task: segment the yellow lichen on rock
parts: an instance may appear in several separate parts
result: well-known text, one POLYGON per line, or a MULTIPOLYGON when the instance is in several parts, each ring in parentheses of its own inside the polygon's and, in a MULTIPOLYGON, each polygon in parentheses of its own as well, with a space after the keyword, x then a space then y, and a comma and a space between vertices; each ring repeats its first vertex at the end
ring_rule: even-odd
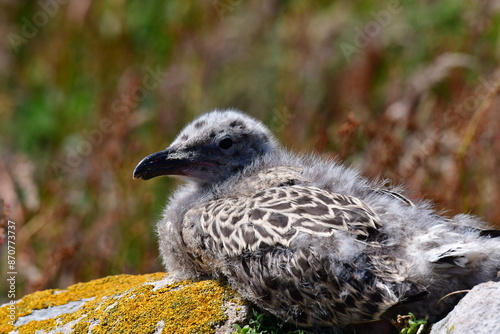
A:
POLYGON ((5 305, 0 308, 0 333, 15 330, 20 334, 38 331, 48 333, 60 332, 65 333, 194 333, 215 333, 217 328, 224 324, 228 318, 226 314, 227 304, 237 302, 236 308, 242 308, 243 303, 230 288, 220 282, 209 280, 196 282, 188 281, 170 282, 168 274, 159 273, 139 276, 124 275, 112 276, 71 286, 64 290, 47 290, 34 293, 23 298, 16 303, 16 314, 17 320, 13 326, 8 324, 9 305, 5 305))

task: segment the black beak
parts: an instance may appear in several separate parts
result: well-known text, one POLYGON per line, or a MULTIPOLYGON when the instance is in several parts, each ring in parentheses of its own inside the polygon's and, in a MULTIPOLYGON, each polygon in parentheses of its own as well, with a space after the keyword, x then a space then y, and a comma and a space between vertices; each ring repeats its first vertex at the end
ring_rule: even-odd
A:
POLYGON ((141 160, 135 168, 133 174, 133 178, 139 178, 146 180, 159 176, 166 175, 184 175, 184 169, 192 163, 186 159, 173 159, 169 156, 175 151, 167 148, 167 149, 150 155, 141 160))
POLYGON ((162 151, 151 154, 140 161, 134 170, 133 174, 133 178, 139 178, 146 180, 159 176, 168 175, 175 175, 191 177, 196 177, 196 168, 212 168, 217 167, 218 164, 213 160, 213 151, 209 148, 186 149, 179 149, 171 147, 162 151))

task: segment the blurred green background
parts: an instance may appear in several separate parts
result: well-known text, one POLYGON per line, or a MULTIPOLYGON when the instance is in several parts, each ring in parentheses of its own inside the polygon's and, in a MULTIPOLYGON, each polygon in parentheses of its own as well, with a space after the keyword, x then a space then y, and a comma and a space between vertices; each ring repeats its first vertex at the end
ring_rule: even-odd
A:
MULTIPOLYGON (((175 183, 166 177, 147 182, 132 179, 132 171, 143 156, 166 147, 185 123, 213 108, 238 108, 266 122, 286 146, 297 151, 315 151, 327 157, 337 157, 361 169, 366 176, 384 178, 407 185, 410 197, 431 199, 449 215, 469 211, 500 227, 500 100, 498 96, 500 72, 500 1, 285 1, 211 0, 207 1, 73 0, 16 1, 0 0, 0 196, 5 204, 0 224, 6 225, 6 216, 16 223, 17 297, 39 289, 63 287, 73 283, 120 273, 138 274, 161 271, 154 226, 175 183)), ((5 238, 2 242, 2 276, 7 272, 5 238)))

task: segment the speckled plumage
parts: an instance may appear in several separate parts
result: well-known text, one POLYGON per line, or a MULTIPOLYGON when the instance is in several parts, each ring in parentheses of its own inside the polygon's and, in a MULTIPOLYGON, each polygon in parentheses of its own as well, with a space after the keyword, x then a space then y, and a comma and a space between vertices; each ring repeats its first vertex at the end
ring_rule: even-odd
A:
POLYGON ((450 309, 457 300, 457 295, 437 301, 451 291, 469 288, 481 282, 494 279, 500 269, 500 239, 497 231, 484 231, 485 224, 473 216, 459 215, 449 219, 438 216, 426 202, 413 203, 400 194, 401 189, 386 189, 379 183, 366 180, 359 173, 336 162, 309 155, 294 155, 283 149, 264 125, 245 114, 234 111, 215 111, 201 116, 186 127, 167 150, 150 155, 141 161, 134 172, 134 177, 146 179, 161 175, 180 175, 187 180, 170 198, 158 227, 160 250, 166 269, 181 278, 223 277, 246 298, 284 320, 305 328, 338 326, 375 321, 396 312, 410 311, 435 318, 450 309))

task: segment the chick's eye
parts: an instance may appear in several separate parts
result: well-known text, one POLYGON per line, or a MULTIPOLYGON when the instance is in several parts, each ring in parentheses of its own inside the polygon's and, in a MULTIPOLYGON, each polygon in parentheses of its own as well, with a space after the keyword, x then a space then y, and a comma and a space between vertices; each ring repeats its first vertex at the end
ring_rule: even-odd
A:
POLYGON ((218 145, 220 148, 226 150, 232 147, 234 143, 232 139, 230 138, 225 138, 221 140, 218 145))

